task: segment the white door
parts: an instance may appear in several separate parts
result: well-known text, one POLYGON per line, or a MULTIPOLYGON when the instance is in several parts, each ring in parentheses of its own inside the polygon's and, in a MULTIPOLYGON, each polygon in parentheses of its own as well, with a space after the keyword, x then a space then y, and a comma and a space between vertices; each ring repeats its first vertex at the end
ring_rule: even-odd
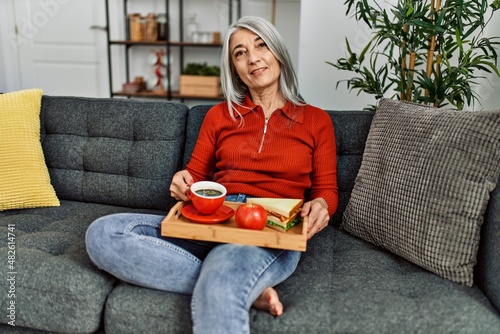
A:
POLYGON ((109 96, 106 36, 105 4, 103 0, 13 0, 14 6, 20 71, 22 88, 42 88, 45 95, 103 97, 109 96))

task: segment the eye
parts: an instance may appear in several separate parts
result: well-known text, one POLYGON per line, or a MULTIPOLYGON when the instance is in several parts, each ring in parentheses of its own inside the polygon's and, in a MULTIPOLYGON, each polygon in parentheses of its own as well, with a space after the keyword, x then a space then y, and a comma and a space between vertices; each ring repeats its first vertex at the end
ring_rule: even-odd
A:
POLYGON ((266 43, 262 41, 262 43, 261 41, 258 45, 259 48, 267 48, 267 44, 266 43))
POLYGON ((233 57, 237 59, 242 58, 244 54, 244 51, 240 49, 241 50, 237 50, 233 53, 233 57))

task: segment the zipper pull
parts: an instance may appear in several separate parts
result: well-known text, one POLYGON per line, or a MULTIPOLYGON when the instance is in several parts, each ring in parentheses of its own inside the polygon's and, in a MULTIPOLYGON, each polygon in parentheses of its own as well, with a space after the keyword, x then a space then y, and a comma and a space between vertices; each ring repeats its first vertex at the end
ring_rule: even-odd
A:
POLYGON ((262 153, 261 152, 263 145, 265 137, 267 130, 268 122, 269 118, 265 118, 264 129, 263 128, 263 133, 261 141, 259 148, 258 153, 262 153))

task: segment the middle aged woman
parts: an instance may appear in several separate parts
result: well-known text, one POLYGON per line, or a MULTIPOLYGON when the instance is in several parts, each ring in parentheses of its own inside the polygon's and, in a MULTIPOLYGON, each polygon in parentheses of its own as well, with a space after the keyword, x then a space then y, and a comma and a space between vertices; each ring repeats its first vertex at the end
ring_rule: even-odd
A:
MULTIPOLYGON (((224 185, 228 191, 228 200, 244 201, 247 196, 264 197, 304 198, 308 201, 303 205, 302 216, 308 216, 309 224, 308 239, 324 228, 337 207, 335 144, 332 122, 326 112, 305 103, 298 92, 296 78, 285 44, 276 29, 265 20, 255 17, 244 17, 229 29, 223 46, 222 59, 222 87, 227 101, 212 108, 208 113, 201 128, 198 141, 186 170, 176 173, 170 188, 172 197, 187 201, 186 192, 190 184, 196 181, 212 179, 224 185)), ((237 317, 235 324, 248 326, 248 316, 246 312, 252 303, 258 308, 269 309, 272 314, 279 315, 283 312, 283 307, 273 286, 282 281, 292 274, 299 260, 300 252, 280 251, 237 245, 219 245, 210 251, 205 259, 194 292, 192 310, 195 328, 216 322, 223 318, 237 317), (218 286, 229 287, 226 294, 210 286, 218 286)))
MULTIPOLYGON (((331 120, 326 112, 305 103, 298 92, 296 77, 285 45, 278 31, 267 21, 257 17, 243 17, 229 28, 223 44, 221 64, 221 82, 226 101, 211 108, 204 119, 194 151, 186 169, 175 173, 170 188, 171 196, 178 200, 189 200, 186 194, 191 183, 202 180, 212 180, 223 184, 228 190, 227 200, 244 202, 247 197, 275 197, 304 199, 301 217, 308 217, 308 239, 326 227, 337 206, 336 159, 334 132, 331 120)), ((92 260, 97 266, 127 282, 150 288, 181 293, 192 294, 191 310, 194 333, 250 333, 249 310, 252 305, 279 317, 283 312, 283 306, 276 291, 273 287, 293 274, 300 260, 301 252, 235 244, 222 244, 162 237, 160 231, 161 216, 142 214, 118 214, 99 218, 87 230, 87 249, 92 260)))

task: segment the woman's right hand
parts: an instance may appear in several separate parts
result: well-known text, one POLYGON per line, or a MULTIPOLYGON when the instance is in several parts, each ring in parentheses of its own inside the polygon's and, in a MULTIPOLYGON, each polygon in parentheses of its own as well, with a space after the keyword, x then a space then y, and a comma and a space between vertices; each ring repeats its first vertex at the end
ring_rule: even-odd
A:
POLYGON ((170 194, 173 198, 177 200, 188 201, 190 200, 187 194, 187 192, 194 180, 190 174, 187 170, 183 170, 174 174, 170 187, 170 194))

